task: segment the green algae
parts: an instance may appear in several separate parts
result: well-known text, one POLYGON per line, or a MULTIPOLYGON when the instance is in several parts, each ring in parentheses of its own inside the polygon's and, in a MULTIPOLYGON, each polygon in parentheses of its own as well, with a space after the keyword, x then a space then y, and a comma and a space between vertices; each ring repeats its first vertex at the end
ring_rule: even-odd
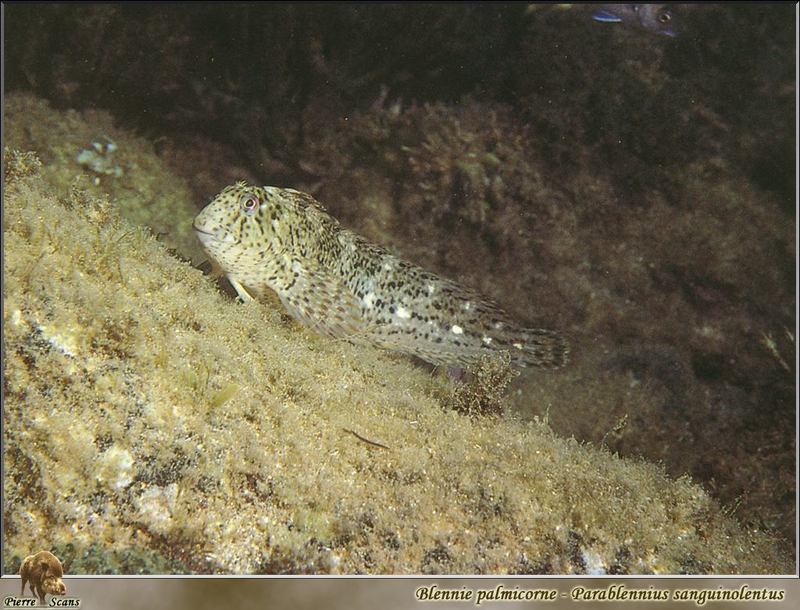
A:
MULTIPOLYGON (((16 151, 36 150, 44 161, 40 176, 57 175, 52 192, 67 206, 81 207, 86 193, 109 196, 109 204, 146 226, 183 257, 196 244, 189 228, 188 186, 199 209, 207 197, 239 178, 313 192, 343 223, 431 269, 491 295, 521 319, 546 324, 575 334, 573 366, 559 375, 517 378, 509 397, 487 402, 496 388, 462 387, 462 398, 526 418, 545 419, 557 435, 597 443, 612 452, 660 463, 673 478, 687 472, 746 527, 772 530, 786 540, 795 540, 795 376, 784 364, 793 362, 795 306, 796 246, 794 132, 785 128, 795 114, 794 29, 787 8, 756 5, 685 7, 686 35, 664 41, 597 24, 577 11, 509 5, 488 12, 477 6, 294 8, 129 11, 115 6, 19 5, 8 9, 7 90, 33 89, 50 103, 24 94, 9 95, 4 130, 16 151), (110 135, 125 154, 120 179, 84 170, 76 162, 75 153, 110 135), (152 142, 115 131, 106 112, 53 109, 106 107, 116 120, 152 142), (136 185, 160 175, 152 200, 140 199, 136 185), (183 233, 183 246, 168 242, 175 230, 183 233), (426 22, 426 36, 420 38, 412 22, 426 22), (164 172, 159 157, 184 179, 164 172)), ((211 414, 225 413, 241 396, 217 404, 231 380, 194 366, 170 367, 176 356, 166 335, 154 343, 153 365, 211 414)), ((107 432, 99 436, 97 472, 107 485, 120 484, 132 476, 124 448, 107 432)), ((168 447, 169 459, 150 460, 140 469, 146 479, 176 484, 192 460, 183 447, 168 447)), ((113 325, 92 334, 97 349, 126 361, 136 355, 113 339, 113 325)), ((44 323, 52 349, 80 350, 80 338, 44 323)), ((27 287, 41 270, 49 250, 44 246, 17 272, 27 287)), ((125 279, 124 261, 110 261, 111 248, 95 272, 116 283, 125 279)), ((5 182, 30 174, 38 158, 6 165, 5 182)), ((448 547, 442 543, 426 552, 426 569, 444 565, 448 547)), ((451 386, 441 383, 433 393, 436 403, 458 408, 451 386)), ((686 561, 689 571, 707 571, 708 563, 686 561)), ((130 336, 136 320, 119 325, 130 336)), ((58 229, 44 224, 37 230, 46 235, 58 229)), ((276 561, 267 570, 295 565, 276 561)), ((392 446, 391 439, 361 433, 392 446)))
POLYGON ((151 142, 124 132, 117 128, 108 112, 89 110, 80 113, 74 110, 56 111, 44 100, 24 93, 6 95, 4 103, 5 145, 16 150, 34 152, 44 163, 40 175, 53 191, 63 193, 77 187, 92 195, 106 197, 123 217, 135 225, 146 226, 168 246, 184 257, 193 260, 202 260, 202 252, 191 229, 194 208, 185 182, 167 171, 155 153, 151 142), (114 160, 125 172, 120 176, 99 174, 83 167, 77 160, 80 151, 90 146, 93 141, 106 138, 118 142, 114 160))
MULTIPOLYGON (((93 543, 86 547, 77 547, 72 543, 54 545, 52 551, 61 561, 66 574, 116 575, 121 573, 132 574, 178 574, 188 572, 188 568, 180 562, 167 559, 157 552, 146 549, 128 549, 117 551, 109 551, 99 543, 93 543)), ((23 557, 14 556, 9 559, 8 568, 10 573, 18 573, 23 557)))
MULTIPOLYGON (((400 357, 319 337, 291 323, 272 304, 238 304, 220 294, 211 280, 176 258, 150 232, 122 218, 107 196, 52 183, 45 161, 40 171, 17 171, 6 176, 4 320, 5 567, 35 547, 95 549, 107 559, 75 564, 73 572, 100 570, 135 573, 165 568, 197 573, 582 573, 590 570, 620 573, 780 573, 792 569, 768 535, 741 526, 688 478, 671 480, 654 464, 619 459, 602 450, 557 437, 543 423, 462 416, 441 398, 451 394, 450 384, 400 357), (378 451, 342 430, 352 430, 389 448, 378 451)), ((10 150, 6 167, 37 164, 10 150)), ((125 148, 124 133, 114 137, 125 148)))
MULTIPOLYGON (((322 179, 298 185, 314 191, 344 223, 378 242, 392 245, 407 258, 493 297, 518 319, 563 331, 572 337, 572 365, 559 376, 521 376, 510 395, 511 411, 523 418, 546 417, 558 434, 608 446, 610 450, 663 463, 673 477, 689 473, 726 505, 735 505, 742 521, 771 529, 788 541, 795 540, 794 477, 794 378, 762 338, 773 335, 779 355, 794 352, 793 336, 784 332, 794 320, 794 217, 786 214, 775 196, 756 187, 726 153, 736 149, 714 142, 714 149, 727 152, 670 168, 671 164, 636 170, 620 157, 607 158, 559 132, 557 139, 570 161, 553 163, 553 138, 538 121, 524 122, 512 106, 468 97, 457 103, 406 104, 383 96, 366 111, 355 112, 345 125, 331 121, 300 155, 322 179), (631 170, 638 175, 625 189, 614 183, 631 170), (624 417, 626 428, 609 435, 624 417)), ((547 109, 548 118, 567 128, 575 123, 568 106, 547 109)), ((542 112, 543 100, 530 108, 542 112)))

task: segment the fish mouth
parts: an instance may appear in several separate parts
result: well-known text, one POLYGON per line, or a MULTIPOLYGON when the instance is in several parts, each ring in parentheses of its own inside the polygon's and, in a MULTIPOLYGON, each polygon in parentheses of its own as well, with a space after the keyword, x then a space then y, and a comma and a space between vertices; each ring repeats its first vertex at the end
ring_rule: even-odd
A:
POLYGON ((237 243, 235 237, 228 232, 224 232, 209 230, 199 226, 193 222, 192 226, 197 235, 198 239, 204 244, 208 244, 220 242, 221 243, 228 244, 237 243))
POLYGON ((194 230, 194 231, 198 233, 212 237, 215 235, 211 232, 198 227, 194 222, 192 226, 194 230))

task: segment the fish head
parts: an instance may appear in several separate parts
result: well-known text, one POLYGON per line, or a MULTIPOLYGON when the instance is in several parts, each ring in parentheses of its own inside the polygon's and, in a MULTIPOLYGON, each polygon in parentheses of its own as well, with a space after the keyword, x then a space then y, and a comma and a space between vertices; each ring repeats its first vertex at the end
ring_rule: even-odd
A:
POLYGON ((672 37, 677 36, 673 11, 669 6, 660 4, 644 4, 638 6, 638 16, 641 27, 652 32, 672 37))
POLYGON ((250 186, 243 181, 225 188, 194 218, 193 227, 206 252, 226 271, 251 261, 255 264, 269 255, 274 256, 291 237, 291 228, 285 220, 285 200, 280 195, 281 190, 273 187, 250 186))

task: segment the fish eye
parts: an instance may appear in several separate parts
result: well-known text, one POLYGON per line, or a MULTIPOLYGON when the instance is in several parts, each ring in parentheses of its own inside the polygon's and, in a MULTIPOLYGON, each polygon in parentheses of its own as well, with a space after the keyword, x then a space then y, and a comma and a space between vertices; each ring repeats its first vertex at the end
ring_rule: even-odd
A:
POLYGON ((659 15, 658 19, 660 23, 665 24, 670 22, 672 18, 671 12, 667 11, 664 12, 663 12, 659 15))
POLYGON ((245 214, 249 215, 253 215, 259 207, 260 204, 257 196, 253 194, 244 194, 240 199, 240 207, 245 214))

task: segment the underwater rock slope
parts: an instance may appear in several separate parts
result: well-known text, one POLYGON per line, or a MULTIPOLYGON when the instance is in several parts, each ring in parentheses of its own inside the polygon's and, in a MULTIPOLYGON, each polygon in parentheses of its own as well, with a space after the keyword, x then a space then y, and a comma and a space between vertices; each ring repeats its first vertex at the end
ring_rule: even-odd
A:
POLYGON ((34 155, 5 151, 4 298, 5 569, 10 570, 33 548, 61 546, 159 554, 180 571, 237 573, 780 573, 792 570, 768 536, 742 528, 688 479, 671 480, 655 465, 618 459, 602 451, 557 437, 541 424, 464 417, 446 407, 446 385, 405 359, 319 337, 289 322, 273 304, 236 304, 187 263, 176 260, 147 230, 121 219, 106 199, 78 189, 54 191, 34 155), (386 446, 367 444, 347 430, 386 446))

